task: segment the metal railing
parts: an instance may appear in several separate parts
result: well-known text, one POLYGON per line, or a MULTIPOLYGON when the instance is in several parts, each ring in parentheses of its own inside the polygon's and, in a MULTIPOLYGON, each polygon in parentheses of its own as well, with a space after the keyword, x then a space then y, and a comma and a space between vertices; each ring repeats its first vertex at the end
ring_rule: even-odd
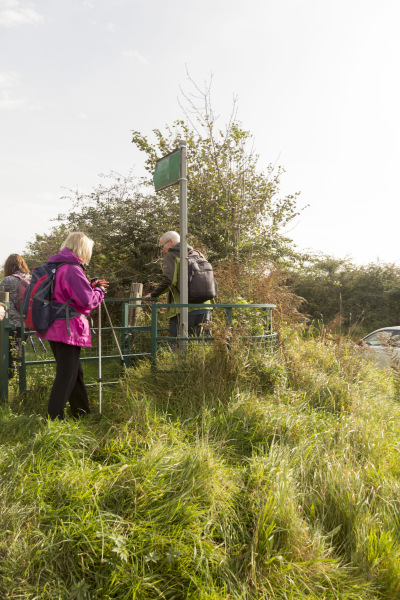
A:
MULTIPOLYGON (((208 306, 214 311, 220 309, 225 312, 227 319, 227 324, 229 328, 234 328, 234 312, 237 310, 241 311, 258 310, 263 311, 262 322, 262 326, 263 332, 253 335, 247 335, 246 338, 255 342, 263 342, 268 344, 269 349, 273 350, 276 346, 277 342, 277 334, 273 332, 272 310, 277 306, 270 304, 213 304, 208 306)), ((185 343, 193 341, 203 341, 209 343, 213 341, 212 335, 207 335, 200 337, 190 337, 189 339, 181 337, 170 337, 168 334, 160 335, 160 329, 158 325, 158 310, 170 308, 170 304, 161 304, 154 302, 152 307, 151 320, 151 358, 153 370, 157 368, 157 356, 158 350, 161 344, 172 343, 176 348, 177 343, 181 342, 185 343)), ((200 308, 204 309, 204 304, 175 304, 176 307, 200 308)), ((260 327, 261 323, 257 325, 260 327)))
MULTIPOLYGON (((100 372, 102 384, 113 384, 118 382, 125 366, 130 367, 139 360, 148 359, 153 370, 157 369, 159 348, 168 347, 174 350, 179 345, 200 341, 208 344, 213 342, 212 328, 201 337, 179 338, 169 336, 165 310, 172 305, 155 302, 150 305, 142 304, 142 298, 107 298, 105 301, 110 308, 114 323, 120 314, 121 326, 114 326, 111 322, 104 326, 105 318, 101 319, 101 337, 97 326, 98 318, 96 311, 91 312, 94 319, 92 330, 92 348, 82 348, 81 359, 85 380, 88 386, 98 385, 100 372), (141 309, 141 323, 135 326, 129 325, 129 312, 133 306, 141 309), (102 359, 99 365, 99 355, 102 359)), ((277 335, 273 330, 272 310, 276 307, 272 304, 211 304, 213 315, 223 313, 227 329, 234 329, 246 323, 248 332, 245 337, 252 343, 262 345, 266 352, 273 352, 277 346, 277 335)), ((19 371, 19 389, 21 393, 26 391, 30 382, 43 375, 55 376, 55 362, 48 341, 37 338, 32 332, 26 332, 21 319, 21 335, 23 340, 19 371)), ((2 322, 0 340, 2 352, 2 360, 0 384, 0 397, 7 398, 6 388, 8 364, 8 330, 14 327, 9 325, 7 320, 2 322)), ((177 304, 176 307, 204 308, 204 304, 177 304)))

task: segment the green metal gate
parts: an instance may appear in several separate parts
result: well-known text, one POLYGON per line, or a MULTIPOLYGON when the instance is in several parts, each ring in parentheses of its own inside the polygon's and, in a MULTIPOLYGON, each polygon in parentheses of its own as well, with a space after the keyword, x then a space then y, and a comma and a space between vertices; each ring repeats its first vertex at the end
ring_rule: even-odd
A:
MULTIPOLYGON (((128 368, 140 360, 149 359, 152 369, 157 369, 157 359, 159 348, 168 346, 174 349, 182 338, 169 338, 165 310, 171 305, 153 302, 151 306, 141 304, 142 298, 106 298, 106 302, 114 325, 105 322, 104 310, 99 305, 103 315, 101 319, 101 336, 98 335, 97 320, 97 311, 91 312, 94 320, 92 331, 92 348, 82 348, 81 359, 85 380, 88 386, 98 385, 99 377, 99 352, 101 356, 101 379, 103 384, 116 384, 124 372, 124 363, 128 368), (134 306, 140 307, 142 313, 141 324, 134 326, 129 326, 129 311, 134 306), (123 358, 122 362, 112 329, 114 329, 123 358), (101 337, 101 347, 99 347, 99 337, 101 337), (115 326, 116 321, 121 325, 115 326)), ((266 352, 273 352, 277 346, 277 335, 273 330, 272 312, 276 305, 270 304, 211 304, 213 315, 222 312, 228 328, 234 328, 247 319, 250 323, 250 333, 247 337, 251 343, 262 345, 266 352)), ((22 321, 22 336, 24 340, 19 371, 19 392, 25 392, 36 378, 44 376, 52 378, 55 372, 55 362, 48 341, 38 339, 32 332, 26 332, 22 321)), ((0 341, 2 350, 1 385, 2 395, 6 400, 8 394, 6 390, 8 359, 8 320, 1 323, 1 334, 0 341)), ((190 338, 189 343, 196 340, 213 343, 212 335, 199 338, 190 338)), ((186 306, 204 308, 202 304, 178 305, 179 307, 186 306)))

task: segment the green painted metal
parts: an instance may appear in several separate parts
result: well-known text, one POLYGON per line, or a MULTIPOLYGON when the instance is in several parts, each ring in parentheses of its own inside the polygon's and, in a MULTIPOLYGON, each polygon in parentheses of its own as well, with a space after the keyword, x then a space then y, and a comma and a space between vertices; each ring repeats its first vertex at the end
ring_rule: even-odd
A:
MULTIPOLYGON (((25 392, 27 388, 26 369, 26 343, 22 343, 21 352, 21 361, 19 365, 19 389, 20 393, 25 392)), ((25 330, 25 325, 21 314, 21 339, 26 341, 25 330)), ((21 309, 22 312, 22 306, 21 309)))
MULTIPOLYGON (((167 329, 159 329, 158 318, 159 309, 168 308, 170 304, 163 304, 153 301, 151 307, 151 325, 128 327, 128 318, 129 303, 139 299, 121 298, 108 298, 104 301, 111 303, 121 302, 121 327, 114 327, 114 331, 121 332, 121 347, 124 360, 131 362, 141 358, 150 358, 152 371, 157 370, 157 355, 160 344, 175 343, 181 338, 169 337, 167 329), (134 335, 139 332, 143 335, 146 331, 150 337, 150 351, 135 352, 135 345, 132 341, 134 335)), ((277 344, 277 334, 272 331, 272 310, 277 306, 273 304, 213 304, 209 306, 214 310, 221 309, 226 312, 228 325, 232 327, 233 319, 232 311, 247 309, 261 309, 264 315, 264 335, 255 335, 248 338, 255 343, 264 343, 267 352, 271 351, 277 344)), ((22 363, 20 369, 20 392, 26 391, 26 377, 27 367, 38 365, 48 365, 55 364, 55 359, 43 359, 26 361, 25 348, 23 344, 22 363)), ((102 356, 102 361, 120 360, 119 354, 102 356)), ((93 362, 99 359, 95 356, 81 356, 81 362, 93 362)), ((213 340, 211 336, 206 338, 189 338, 193 341, 200 340, 211 344, 213 340)), ((204 308, 203 303, 197 304, 186 304, 185 306, 193 308, 204 308)), ((102 327, 102 332, 111 331, 111 327, 102 327)), ((7 363, 8 361, 8 345, 7 347, 7 363)), ((6 384, 7 382, 7 368, 6 370, 6 384)), ((103 381, 104 384, 113 383, 103 381)), ((182 303, 176 306, 182 307, 182 303)))
MULTIPOLYGON (((254 309, 256 308, 261 309, 272 309, 276 308, 276 304, 222 304, 212 303, 206 307, 211 309, 220 308, 246 309, 254 309)), ((180 307, 185 306, 193 308, 204 308, 204 303, 199 303, 197 304, 193 303, 188 304, 175 304, 174 306, 180 307)), ((157 308, 165 308, 171 306, 170 304, 157 303, 157 308)), ((126 301, 126 299, 119 298, 114 300, 122 301, 126 301)))
MULTIPOLYGON (((251 336, 245 339, 250 339, 256 342, 261 342, 268 343, 270 350, 274 350, 277 346, 278 341, 278 337, 277 333, 273 333, 272 326, 272 310, 277 306, 274 304, 217 304, 215 303, 209 306, 213 309, 225 309, 227 317, 228 325, 231 327, 233 323, 232 312, 233 309, 261 309, 266 312, 265 322, 267 334, 251 336)), ((152 326, 152 335, 151 339, 152 349, 152 369, 154 372, 157 368, 157 351, 159 343, 172 342, 176 342, 184 338, 177 337, 159 336, 156 334, 157 328, 157 319, 154 313, 160 308, 169 308, 169 304, 154 303, 152 307, 152 325, 155 321, 154 329, 152 326)), ((180 307, 185 306, 193 308, 204 308, 204 304, 176 304, 175 306, 180 307)), ((213 337, 201 338, 194 338, 193 336, 192 341, 201 340, 208 343, 213 341, 213 337)))
POLYGON ((157 161, 153 178, 155 190, 159 191, 177 183, 178 183, 180 176, 180 153, 179 149, 177 149, 157 161))
POLYGON ((155 370, 157 365, 157 360, 158 338, 158 306, 156 301, 152 303, 151 311, 152 309, 151 316, 151 366, 152 370, 155 370))

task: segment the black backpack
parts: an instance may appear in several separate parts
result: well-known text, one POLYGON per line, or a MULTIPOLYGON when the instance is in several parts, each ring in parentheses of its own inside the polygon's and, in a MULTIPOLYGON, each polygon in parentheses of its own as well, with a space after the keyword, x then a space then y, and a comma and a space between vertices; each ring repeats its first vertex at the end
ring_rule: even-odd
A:
POLYGON ((71 298, 64 304, 53 302, 52 297, 54 286, 54 280, 58 268, 66 263, 47 263, 39 267, 35 267, 32 272, 31 282, 26 289, 24 299, 22 316, 26 326, 30 329, 40 332, 46 331, 56 319, 66 319, 68 336, 70 334, 69 320, 81 314, 70 306, 71 298))
POLYGON ((213 272, 212 266, 200 252, 196 250, 190 250, 188 254, 188 303, 202 303, 208 300, 211 300, 217 296, 217 284, 213 272))

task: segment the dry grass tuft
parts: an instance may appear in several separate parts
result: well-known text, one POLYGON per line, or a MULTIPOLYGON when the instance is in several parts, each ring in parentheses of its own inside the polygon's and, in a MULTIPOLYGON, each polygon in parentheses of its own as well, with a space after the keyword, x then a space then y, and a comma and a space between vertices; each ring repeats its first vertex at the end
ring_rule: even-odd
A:
POLYGON ((243 299, 247 302, 256 304, 261 303, 276 304, 277 308, 274 312, 275 327, 280 328, 281 323, 304 326, 308 318, 299 312, 299 307, 304 300, 293 293, 286 285, 287 276, 284 271, 269 261, 251 260, 240 262, 233 258, 219 263, 215 269, 219 292, 219 301, 237 303, 239 299, 243 299))

